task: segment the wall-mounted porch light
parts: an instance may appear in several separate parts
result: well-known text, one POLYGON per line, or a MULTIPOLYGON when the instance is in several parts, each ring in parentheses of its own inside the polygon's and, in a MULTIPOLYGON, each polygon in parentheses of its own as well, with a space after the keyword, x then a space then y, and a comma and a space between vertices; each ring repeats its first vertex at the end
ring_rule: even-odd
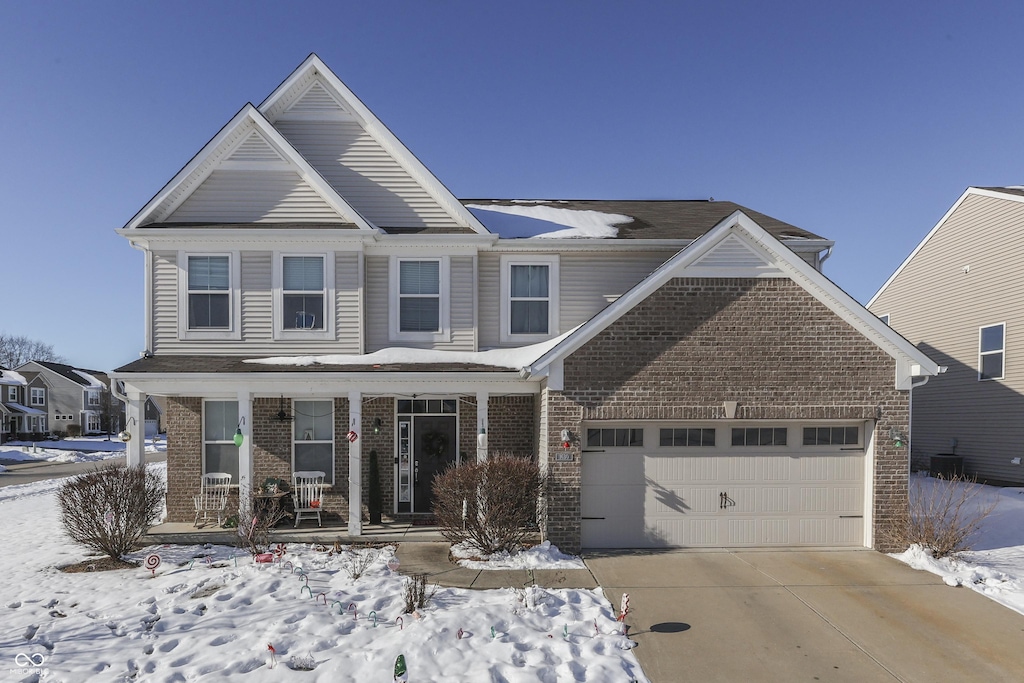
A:
POLYGON ((477 445, 479 449, 487 450, 488 439, 485 426, 481 426, 478 433, 477 440, 477 445))
POLYGON ((374 434, 380 434, 381 429, 382 425, 382 421, 380 417, 375 417, 373 423, 373 430, 374 434))
POLYGON ((137 426, 137 422, 134 416, 130 416, 126 422, 125 428, 117 435, 119 439, 126 443, 130 441, 132 437, 128 427, 131 423, 135 423, 137 426))
POLYGON ((906 441, 906 435, 900 430, 895 427, 891 427, 889 431, 889 436, 893 441, 895 448, 902 448, 906 441))
POLYGON ((246 417, 242 416, 239 421, 233 439, 234 444, 237 448, 242 446, 244 440, 244 436, 241 429, 241 425, 245 423, 245 418, 246 417))
POLYGON ((279 401, 279 409, 276 415, 276 419, 280 421, 291 421, 292 417, 285 409, 285 400, 282 395, 279 401))

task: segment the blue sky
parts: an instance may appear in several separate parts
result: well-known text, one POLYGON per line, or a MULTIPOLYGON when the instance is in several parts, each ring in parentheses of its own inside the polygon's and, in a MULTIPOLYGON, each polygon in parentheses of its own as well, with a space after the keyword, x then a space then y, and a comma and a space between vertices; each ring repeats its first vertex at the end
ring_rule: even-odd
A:
POLYGON ((0 1, 0 262, 6 303, 0 316, 0 332, 25 335, 51 344, 75 365, 106 371, 135 359, 143 348, 142 255, 115 234, 247 101, 258 103, 314 50, 458 197, 482 198, 729 199, 837 241, 825 274, 864 303, 968 186, 1024 184, 1024 90, 1019 84, 1024 44, 1024 3, 864 2, 328 2, 282 3, 16 2, 0 1))

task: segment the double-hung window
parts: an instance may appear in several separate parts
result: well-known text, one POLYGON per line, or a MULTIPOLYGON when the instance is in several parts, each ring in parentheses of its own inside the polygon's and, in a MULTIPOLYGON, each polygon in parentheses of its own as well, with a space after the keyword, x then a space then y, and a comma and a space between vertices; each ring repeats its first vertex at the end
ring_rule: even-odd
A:
POLYGON ((502 257, 501 290, 501 338, 503 342, 530 342, 548 338, 558 333, 558 257, 544 255, 527 257, 507 256, 502 257))
POLYGON ((18 398, 18 392, 17 387, 9 386, 7 392, 7 401, 13 403, 17 402, 18 398))
POLYGON ((240 339, 241 308, 239 291, 240 283, 240 252, 212 254, 198 254, 181 251, 178 255, 179 339, 240 339))
POLYGON ((45 405, 45 388, 33 387, 30 390, 30 405, 35 406, 41 406, 45 405))
POLYGON ((287 330, 324 330, 325 290, 324 256, 284 256, 282 269, 283 273, 282 298, 283 320, 283 328, 287 330))
POLYGON ((100 406, 100 395, 98 391, 93 390, 89 390, 87 393, 87 406, 100 406))
POLYGON ((978 380, 1002 379, 1004 375, 1005 329, 1005 324, 1001 323, 980 328, 979 337, 979 369, 978 380))
POLYGON ((232 474, 232 484, 239 482, 239 448, 234 443, 234 435, 238 426, 238 401, 206 400, 203 406, 203 473, 222 472, 232 474))
POLYGON ((392 261, 392 290, 395 294, 391 301, 390 331, 392 339, 419 341, 446 341, 449 335, 448 282, 448 258, 419 259, 398 257, 392 261))
POLYGON ((332 400, 307 400, 294 402, 294 454, 293 471, 323 471, 326 475, 325 482, 333 485, 334 475, 334 409, 332 400))
POLYGON ((231 325, 230 265, 229 256, 205 256, 189 255, 188 259, 187 272, 188 284, 188 330, 229 330, 231 325))

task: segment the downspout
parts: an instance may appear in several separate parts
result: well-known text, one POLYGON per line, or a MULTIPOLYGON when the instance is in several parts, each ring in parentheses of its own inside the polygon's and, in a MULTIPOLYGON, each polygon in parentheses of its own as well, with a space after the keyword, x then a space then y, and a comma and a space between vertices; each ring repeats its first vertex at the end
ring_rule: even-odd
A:
MULTIPOLYGON (((912 456, 913 408, 913 389, 926 385, 932 376, 925 376, 918 382, 912 382, 908 391, 908 419, 907 442, 908 452, 907 475, 909 480, 912 456)), ((938 375, 947 372, 948 366, 938 366, 938 375)))
POLYGON ((818 266, 817 268, 819 272, 823 272, 823 265, 826 260, 832 255, 833 247, 831 246, 825 250, 825 255, 818 259, 818 266))

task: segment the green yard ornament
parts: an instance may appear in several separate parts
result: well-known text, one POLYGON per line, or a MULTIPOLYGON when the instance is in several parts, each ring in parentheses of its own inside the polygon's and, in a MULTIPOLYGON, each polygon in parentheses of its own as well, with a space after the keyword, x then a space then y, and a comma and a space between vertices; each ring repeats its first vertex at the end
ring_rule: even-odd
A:
POLYGON ((407 681, 407 669, 405 659, 403 654, 399 654, 396 660, 394 671, 394 681, 407 681))

